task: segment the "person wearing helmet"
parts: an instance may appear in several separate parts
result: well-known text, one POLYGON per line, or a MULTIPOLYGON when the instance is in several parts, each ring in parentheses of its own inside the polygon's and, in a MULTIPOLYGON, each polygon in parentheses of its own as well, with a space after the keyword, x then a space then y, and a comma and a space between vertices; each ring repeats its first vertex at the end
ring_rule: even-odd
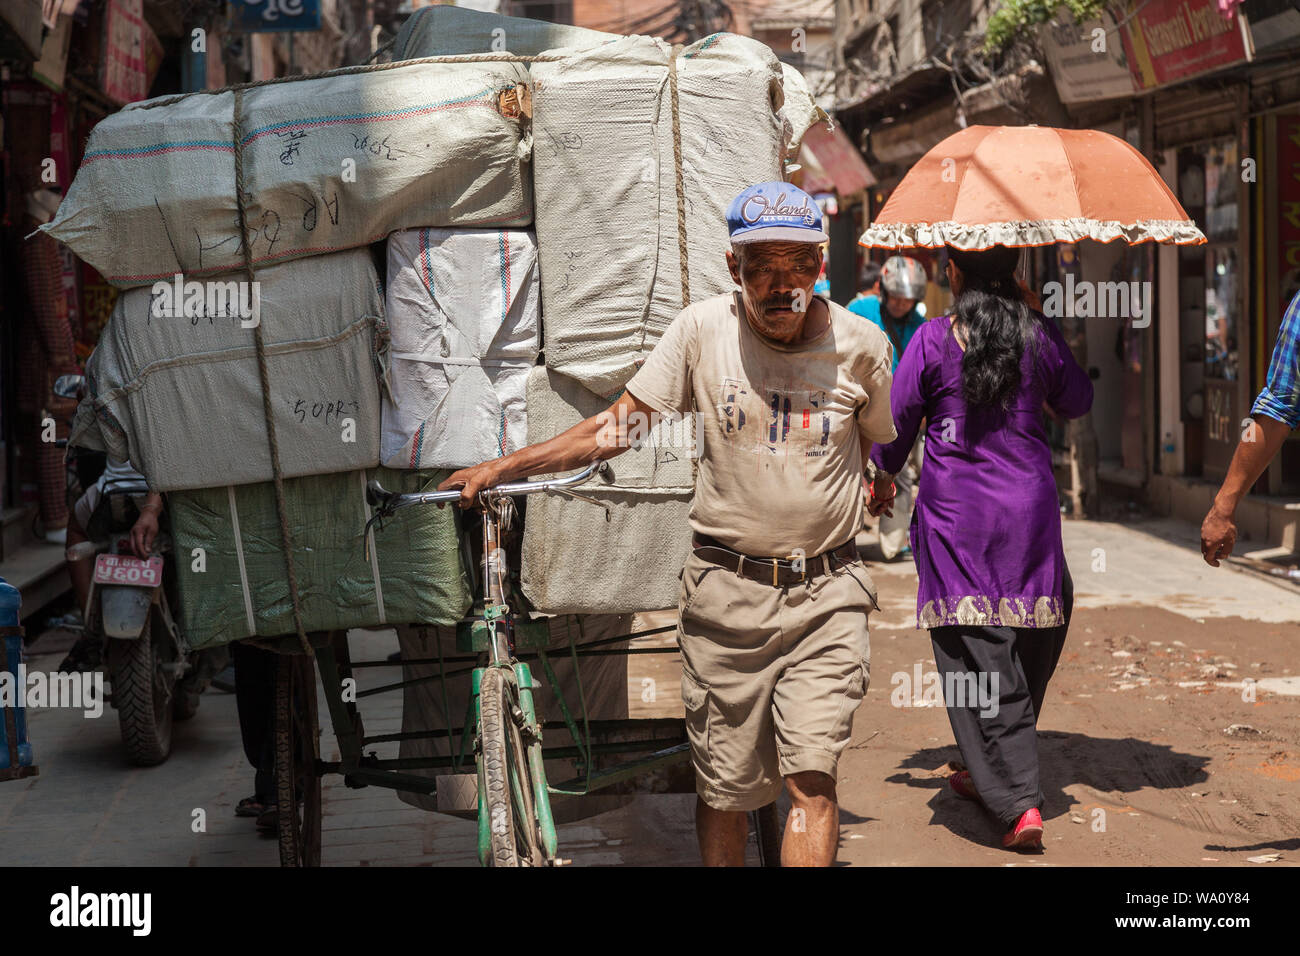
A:
POLYGON ((848 309, 872 322, 884 331, 894 346, 894 370, 901 357, 912 337, 925 319, 924 307, 921 303, 925 295, 928 278, 924 265, 914 259, 895 255, 885 262, 879 274, 879 295, 863 294, 849 303, 848 309))

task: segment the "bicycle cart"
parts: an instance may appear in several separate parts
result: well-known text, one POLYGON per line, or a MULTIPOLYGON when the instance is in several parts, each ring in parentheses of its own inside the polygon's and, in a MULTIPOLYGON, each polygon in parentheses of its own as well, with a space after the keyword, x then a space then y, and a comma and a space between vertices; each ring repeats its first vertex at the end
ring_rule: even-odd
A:
MULTIPOLYGON (((309 634, 341 759, 327 762, 320 758, 315 671, 310 657, 300 651, 281 655, 276 686, 276 765, 280 860, 284 866, 319 866, 321 843, 321 777, 340 773, 349 787, 377 786, 420 794, 435 794, 439 778, 412 773, 419 770, 474 771, 479 862, 492 866, 555 866, 559 849, 552 798, 584 798, 599 792, 633 792, 637 780, 656 773, 668 779, 667 792, 695 792, 683 718, 589 720, 579 661, 597 656, 676 653, 674 647, 628 647, 629 640, 675 630, 669 625, 567 646, 577 682, 577 701, 566 701, 555 675, 548 621, 530 619, 509 556, 516 497, 573 488, 608 467, 599 461, 565 478, 507 483, 480 493, 481 513, 466 513, 458 527, 466 568, 477 568, 479 600, 456 629, 457 655, 417 660, 352 661, 345 631, 309 634), (469 682, 468 708, 461 725, 367 737, 357 700, 429 680, 469 682), (436 665, 433 674, 346 694, 360 668, 436 665), (423 738, 444 741, 448 753, 416 757, 379 758, 367 746, 423 738), (538 668, 555 691, 561 720, 540 721, 534 695, 538 668), (572 778, 550 782, 545 764, 558 760, 574 764, 572 778)), ((366 492, 377 525, 400 508, 456 503, 460 491, 394 493, 371 481, 366 492)), ((780 829, 775 803, 753 814, 762 865, 779 866, 780 829)))

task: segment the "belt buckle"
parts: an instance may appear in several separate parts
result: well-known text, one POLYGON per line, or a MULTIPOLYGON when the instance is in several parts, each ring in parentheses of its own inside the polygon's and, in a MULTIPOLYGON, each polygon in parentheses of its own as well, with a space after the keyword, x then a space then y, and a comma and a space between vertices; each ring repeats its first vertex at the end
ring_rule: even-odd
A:
MULTIPOLYGON (((779 559, 773 558, 773 587, 777 586, 779 581, 778 573, 779 565, 779 560, 785 560, 791 564, 791 570, 793 570, 794 564, 801 560, 800 556, 795 554, 790 554, 784 559, 779 559)), ((800 576, 799 581, 801 582, 807 579, 806 563, 800 563, 800 576)))

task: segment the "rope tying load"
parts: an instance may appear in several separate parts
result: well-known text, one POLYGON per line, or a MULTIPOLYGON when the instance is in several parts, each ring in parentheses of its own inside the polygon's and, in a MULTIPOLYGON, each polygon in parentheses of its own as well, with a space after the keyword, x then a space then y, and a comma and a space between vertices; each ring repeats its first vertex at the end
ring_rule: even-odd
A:
MULTIPOLYGON (((276 505, 292 605, 295 629, 303 652, 310 656, 314 653, 302 623, 302 611, 293 551, 293 537, 288 522, 279 448, 274 420, 265 345, 260 321, 253 329, 266 431, 271 458, 276 505)), ((242 129, 243 121, 243 85, 234 89, 233 126, 236 191, 236 202, 244 267, 249 283, 255 281, 255 270, 247 237, 242 129)))

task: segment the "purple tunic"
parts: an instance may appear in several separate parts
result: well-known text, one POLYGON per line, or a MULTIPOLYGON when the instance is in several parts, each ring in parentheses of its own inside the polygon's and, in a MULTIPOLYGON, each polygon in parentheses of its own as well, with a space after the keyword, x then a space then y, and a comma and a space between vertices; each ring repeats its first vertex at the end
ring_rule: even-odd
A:
POLYGON ((952 337, 950 316, 939 316, 925 323, 912 339, 894 376, 891 397, 898 438, 873 449, 870 459, 889 474, 901 471, 923 419, 927 420, 924 462, 911 527, 911 540, 919 581, 917 612, 919 629, 961 624, 1044 628, 1064 624, 1061 594, 1064 561, 1058 500, 1041 408, 1044 402, 1065 418, 1078 418, 1091 408, 1094 388, 1052 321, 1039 315, 1043 332, 1036 361, 1028 352, 1022 360, 1022 382, 1006 413, 985 409, 968 410, 961 394, 962 349, 952 337))

